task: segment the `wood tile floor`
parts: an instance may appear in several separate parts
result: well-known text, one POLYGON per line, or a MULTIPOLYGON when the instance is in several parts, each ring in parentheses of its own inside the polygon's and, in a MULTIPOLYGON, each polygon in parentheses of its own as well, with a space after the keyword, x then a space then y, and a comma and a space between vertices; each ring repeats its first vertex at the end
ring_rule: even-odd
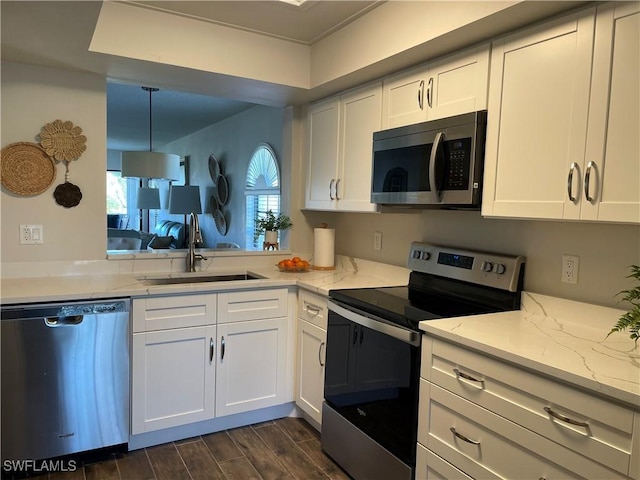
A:
POLYGON ((273 421, 201 436, 125 453, 113 454, 110 458, 94 463, 86 463, 74 472, 56 473, 32 478, 55 480, 191 480, 211 479, 220 480, 307 480, 324 479, 349 480, 348 476, 328 457, 321 450, 319 433, 303 419, 289 417, 273 421))

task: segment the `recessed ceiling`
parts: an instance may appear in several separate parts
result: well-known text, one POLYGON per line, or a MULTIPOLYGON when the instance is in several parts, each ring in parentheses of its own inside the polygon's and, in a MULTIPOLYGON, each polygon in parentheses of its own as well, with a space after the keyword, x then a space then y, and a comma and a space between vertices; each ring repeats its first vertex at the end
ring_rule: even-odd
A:
POLYGON ((288 40, 310 45, 348 24, 384 2, 385 1, 349 1, 309 0, 299 4, 283 1, 254 1, 236 0, 214 1, 136 1, 131 3, 216 23, 261 33, 288 40))

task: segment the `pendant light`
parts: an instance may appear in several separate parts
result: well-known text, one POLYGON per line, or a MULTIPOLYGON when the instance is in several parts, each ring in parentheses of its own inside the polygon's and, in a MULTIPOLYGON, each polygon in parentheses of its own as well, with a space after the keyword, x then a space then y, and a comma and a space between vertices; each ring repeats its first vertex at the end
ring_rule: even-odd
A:
POLYGON ((121 176, 126 177, 147 178, 177 180, 180 178, 180 157, 177 155, 158 152, 153 152, 152 133, 152 124, 153 120, 152 111, 152 96, 153 92, 157 92, 159 88, 145 87, 141 88, 149 93, 149 151, 130 151, 122 152, 121 159, 121 176))

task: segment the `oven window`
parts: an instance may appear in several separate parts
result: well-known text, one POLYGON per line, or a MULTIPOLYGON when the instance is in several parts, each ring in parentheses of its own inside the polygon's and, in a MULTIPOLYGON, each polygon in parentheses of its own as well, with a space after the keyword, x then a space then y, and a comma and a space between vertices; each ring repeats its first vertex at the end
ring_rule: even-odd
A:
POLYGON ((341 415, 391 452, 408 464, 414 464, 417 435, 417 418, 420 353, 420 347, 407 344, 388 335, 348 320, 333 312, 329 312, 325 374, 325 400, 341 415))

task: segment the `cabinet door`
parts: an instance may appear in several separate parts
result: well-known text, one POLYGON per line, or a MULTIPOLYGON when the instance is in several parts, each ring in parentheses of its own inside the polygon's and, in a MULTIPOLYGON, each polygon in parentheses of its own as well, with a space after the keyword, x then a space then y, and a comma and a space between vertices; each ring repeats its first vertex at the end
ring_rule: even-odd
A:
POLYGON ((300 319, 298 325, 298 365, 296 399, 296 404, 317 422, 321 423, 322 402, 324 397, 324 374, 326 335, 326 331, 310 323, 300 319))
MULTIPOLYGON (((589 9, 579 14, 570 16, 507 37, 494 43, 492 48, 483 200, 482 213, 486 215, 558 219, 579 217, 579 207, 568 199, 568 177, 571 164, 582 165, 586 138, 594 21, 594 9, 589 9)), ((579 196, 578 187, 574 186, 574 194, 579 196)))
POLYGON ((281 404, 285 402, 286 388, 287 318, 282 318, 222 324, 218 326, 216 400, 216 413, 218 417, 281 404))
POLYGON ((334 209, 335 197, 335 184, 337 177, 339 117, 339 98, 334 98, 329 100, 310 106, 308 114, 309 141, 308 172, 305 207, 315 209, 334 209))
POLYGON ((425 93, 425 99, 427 104, 428 120, 432 120, 485 109, 487 108, 487 97, 489 73, 489 57, 490 47, 488 43, 443 59, 430 65, 429 76, 425 93))
POLYGON ((640 121, 640 11, 638 2, 623 2, 600 6, 597 14, 592 86, 589 115, 589 127, 587 141, 586 168, 589 168, 589 184, 585 178, 585 190, 582 196, 582 219, 640 223, 640 121), (592 199, 587 199, 587 192, 592 199))
POLYGON ((214 353, 216 333, 216 326, 205 326, 152 332, 139 333, 133 334, 132 371, 132 434, 138 434, 214 418, 215 358, 214 353))
POLYGON ((427 108, 425 96, 428 78, 428 65, 422 65, 413 69, 385 78, 383 85, 383 95, 382 128, 386 129, 427 121, 427 108))
POLYGON ((337 203, 336 208, 341 211, 376 211, 378 205, 371 203, 371 185, 373 133, 381 129, 382 87, 380 82, 341 96, 340 100, 341 116, 339 171, 336 188, 337 203))

